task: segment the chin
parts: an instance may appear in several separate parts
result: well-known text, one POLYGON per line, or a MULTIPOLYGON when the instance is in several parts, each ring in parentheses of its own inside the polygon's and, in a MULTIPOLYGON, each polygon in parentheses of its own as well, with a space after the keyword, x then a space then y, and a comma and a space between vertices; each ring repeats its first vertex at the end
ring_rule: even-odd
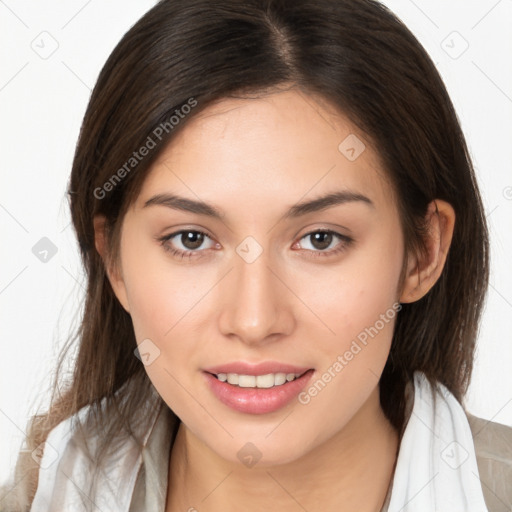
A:
POLYGON ((228 461, 243 465, 249 468, 255 467, 260 468, 278 466, 294 462, 304 456, 312 446, 311 440, 307 441, 304 437, 304 430, 299 438, 288 429, 279 433, 271 431, 275 426, 271 428, 259 428, 257 432, 250 428, 250 433, 245 430, 237 432, 232 429, 233 438, 225 439, 223 443, 219 443, 219 438, 211 439, 202 439, 218 456, 228 461))

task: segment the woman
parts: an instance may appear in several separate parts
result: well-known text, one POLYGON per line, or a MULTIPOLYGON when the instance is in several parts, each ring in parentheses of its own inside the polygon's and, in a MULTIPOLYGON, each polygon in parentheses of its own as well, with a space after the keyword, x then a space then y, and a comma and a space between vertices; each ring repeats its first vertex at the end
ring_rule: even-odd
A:
POLYGON ((511 505, 512 429, 473 417, 460 405, 470 382, 477 331, 488 280, 488 235, 480 195, 462 131, 444 85, 430 58, 408 29, 384 7, 373 0, 274 1, 162 0, 123 37, 101 72, 84 119, 69 184, 71 212, 89 282, 73 379, 45 416, 35 419, 17 469, 28 476, 19 490, 19 509, 42 510, 357 510, 361 511, 504 510, 511 505))

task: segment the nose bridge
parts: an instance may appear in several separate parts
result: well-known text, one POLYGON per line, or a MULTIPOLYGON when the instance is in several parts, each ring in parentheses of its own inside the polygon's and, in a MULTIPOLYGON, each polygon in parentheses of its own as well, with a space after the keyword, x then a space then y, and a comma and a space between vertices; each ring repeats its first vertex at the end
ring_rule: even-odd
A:
POLYGON ((225 308, 223 312, 221 323, 221 330, 226 335, 237 336, 242 341, 249 344, 259 343, 263 342, 273 334, 280 334, 287 333, 291 327, 291 313, 285 297, 279 288, 281 284, 274 274, 268 251, 263 251, 262 247, 255 244, 253 240, 247 240, 240 244, 234 257, 234 268, 226 285, 230 289, 225 291, 225 308))

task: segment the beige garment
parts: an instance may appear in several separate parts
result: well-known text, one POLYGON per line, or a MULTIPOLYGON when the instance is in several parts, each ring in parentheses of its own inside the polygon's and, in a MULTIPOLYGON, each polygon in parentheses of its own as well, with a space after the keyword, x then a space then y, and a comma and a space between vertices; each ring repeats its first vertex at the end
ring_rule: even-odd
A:
MULTIPOLYGON (((504 425, 477 417, 465 411, 472 433, 480 479, 485 502, 489 512, 512 512, 512 428, 504 425)), ((392 485, 391 481, 383 507, 380 512, 387 512, 391 497, 392 485)))
MULTIPOLYGON (((489 512, 512 512, 512 428, 504 425, 477 417, 465 410, 472 433, 480 479, 485 502, 489 512)), ((391 497, 392 485, 391 480, 383 507, 380 512, 387 512, 391 497)))
MULTIPOLYGON (((510 427, 474 416, 466 412, 473 436, 478 467, 485 501, 489 512, 512 512, 512 427, 510 427)), ((176 419, 167 406, 163 405, 143 453, 143 463, 136 482, 129 512, 149 511, 154 512, 165 512, 168 478, 169 456, 174 434, 168 434, 176 431, 176 419)), ((380 512, 388 512, 393 482, 391 481, 383 507, 380 512)), ((200 510, 199 504, 190 505, 200 510)))
POLYGON ((512 427, 486 420, 472 415, 466 412, 473 436, 479 474, 485 501, 490 512, 512 512, 512 427))

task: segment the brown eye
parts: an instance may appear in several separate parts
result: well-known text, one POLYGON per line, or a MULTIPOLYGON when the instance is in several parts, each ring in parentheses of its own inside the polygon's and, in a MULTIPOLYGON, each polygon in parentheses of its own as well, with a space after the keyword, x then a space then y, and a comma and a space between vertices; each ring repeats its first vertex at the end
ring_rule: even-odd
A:
POLYGON ((202 249, 210 249, 216 244, 207 233, 196 230, 189 229, 172 233, 158 239, 165 250, 171 253, 175 256, 182 258, 200 257, 205 251, 202 249), (204 243, 209 240, 211 242, 209 246, 204 247, 204 243))
POLYGON ((309 233, 300 238, 300 244, 301 248, 307 251, 312 256, 331 256, 340 253, 349 247, 354 241, 352 238, 330 230, 318 230, 309 233), (302 241, 309 241, 309 248, 307 244, 302 241))
POLYGON ((180 241, 186 249, 194 250, 199 248, 202 244, 204 240, 204 234, 200 232, 194 231, 183 231, 181 235, 180 241))
POLYGON ((327 249, 332 242, 333 238, 332 234, 328 232, 316 232, 309 235, 311 238, 311 243, 316 249, 323 250, 327 249))

